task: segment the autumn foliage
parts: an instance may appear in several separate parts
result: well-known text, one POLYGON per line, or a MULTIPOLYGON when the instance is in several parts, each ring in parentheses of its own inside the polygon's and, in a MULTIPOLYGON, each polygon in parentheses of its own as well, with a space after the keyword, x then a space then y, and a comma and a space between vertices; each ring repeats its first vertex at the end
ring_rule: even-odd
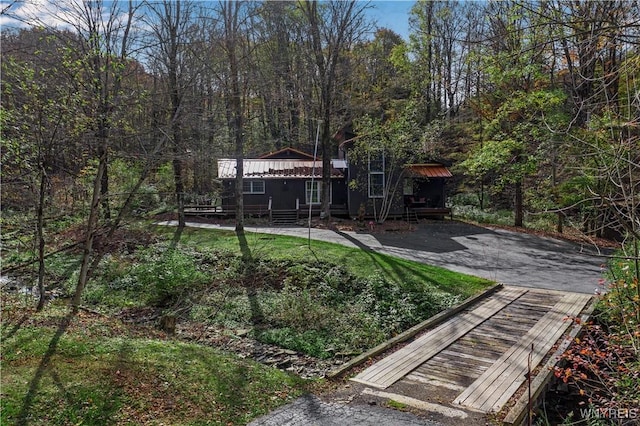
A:
POLYGON ((585 325, 583 334, 575 339, 572 346, 563 354, 564 366, 555 368, 555 375, 566 383, 574 384, 591 407, 598 409, 616 410, 616 412, 627 412, 640 408, 640 291, 637 268, 631 261, 623 261, 612 264, 610 268, 610 278, 601 280, 598 304, 593 321, 585 325))

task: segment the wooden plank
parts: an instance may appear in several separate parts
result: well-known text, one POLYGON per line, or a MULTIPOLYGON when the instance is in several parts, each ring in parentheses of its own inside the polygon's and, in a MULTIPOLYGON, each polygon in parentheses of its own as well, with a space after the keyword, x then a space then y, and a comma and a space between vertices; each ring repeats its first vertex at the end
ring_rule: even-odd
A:
POLYGON ((471 312, 454 318, 448 322, 426 334, 416 341, 379 362, 357 377, 362 380, 367 380, 382 386, 384 382, 389 382, 388 386, 403 376, 403 372, 407 373, 437 353, 456 339, 483 321, 512 300, 512 296, 518 294, 518 291, 504 290, 471 312))
MULTIPOLYGON (((455 402, 461 402, 468 406, 487 412, 494 401, 496 392, 500 392, 499 396, 505 394, 509 385, 512 381, 521 379, 513 376, 522 371, 526 371, 526 363, 530 350, 530 343, 538 338, 542 334, 545 339, 554 335, 553 329, 557 327, 557 322, 561 322, 565 311, 571 307, 573 302, 569 300, 564 300, 557 305, 553 311, 548 314, 531 330, 523 341, 513 347, 501 357, 491 369, 478 379, 475 390, 472 386, 466 393, 466 399, 462 396, 455 402)), ((538 342, 533 354, 534 359, 546 353, 546 340, 538 342)))
POLYGON ((463 387, 459 392, 463 391, 468 386, 473 383, 478 376, 484 371, 472 375, 468 374, 448 368, 443 368, 439 367, 428 370, 424 370, 420 368, 414 370, 402 379, 403 382, 410 376, 414 374, 419 373, 429 378, 456 384, 463 387))
MULTIPOLYGON (((497 337, 495 333, 485 332, 482 330, 474 330, 472 335, 470 335, 463 341, 472 347, 482 346, 492 348, 500 349, 504 348, 501 353, 510 347, 520 339, 508 336, 503 336, 497 337)), ((520 336, 524 334, 523 332, 520 336)))
POLYGON ((506 306, 527 292, 527 289, 515 288, 506 288, 481 303, 475 310, 457 316, 453 318, 427 333, 408 345, 367 368, 351 380, 379 388, 385 389, 448 346, 506 306))
POLYGON ((457 402, 464 402, 465 404, 481 410, 488 411, 488 402, 495 393, 499 391, 503 395, 507 390, 503 388, 513 382, 514 377, 524 370, 526 372, 526 363, 530 350, 530 342, 538 341, 537 348, 534 348, 534 358, 543 357, 547 350, 546 346, 554 344, 557 331, 563 328, 562 318, 575 303, 572 296, 568 296, 565 300, 561 302, 534 327, 521 342, 505 353, 483 377, 479 379, 476 385, 478 390, 469 389, 465 399, 462 395, 457 402))
POLYGON ((450 350, 445 350, 440 353, 443 355, 460 358, 467 359, 486 364, 493 364, 494 359, 486 357, 473 353, 469 353, 457 352, 450 350))
POLYGON ((532 328, 520 341, 504 354, 468 388, 456 398, 453 402, 486 412, 497 411, 502 407, 525 380, 525 374, 528 370, 528 359, 530 352, 532 368, 536 367, 559 338, 569 326, 571 322, 563 321, 565 317, 578 315, 590 299, 590 295, 576 294, 567 294, 539 321, 532 328), (533 351, 530 350, 533 343, 533 351))
POLYGON ((461 372, 465 375, 473 377, 473 376, 477 377, 493 364, 488 364, 471 363, 462 359, 457 360, 451 359, 439 359, 433 358, 428 361, 428 367, 433 368, 439 368, 443 370, 453 370, 461 372))
POLYGON ((430 318, 364 353, 356 357, 329 373, 326 377, 333 378, 340 376, 350 369, 387 350, 395 345, 403 342, 413 337, 427 328, 436 326, 458 313, 463 311, 474 304, 490 296, 503 288, 503 284, 498 284, 481 293, 470 297, 458 305, 442 312, 430 318))
POLYGON ((449 389, 455 391, 463 391, 465 387, 455 382, 444 380, 439 377, 436 378, 423 375, 414 371, 406 376, 404 380, 422 385, 427 385, 449 389))
MULTIPOLYGON (((553 368, 558 362, 562 355, 578 335, 582 327, 582 324, 586 324, 595 308, 596 304, 592 300, 581 316, 581 321, 573 324, 572 330, 541 369, 539 373, 531 383, 531 401, 537 400, 554 374, 553 368)), ((522 424, 525 417, 532 414, 528 412, 529 401, 529 397, 528 393, 524 393, 513 406, 503 420, 503 425, 513 426, 522 424)))

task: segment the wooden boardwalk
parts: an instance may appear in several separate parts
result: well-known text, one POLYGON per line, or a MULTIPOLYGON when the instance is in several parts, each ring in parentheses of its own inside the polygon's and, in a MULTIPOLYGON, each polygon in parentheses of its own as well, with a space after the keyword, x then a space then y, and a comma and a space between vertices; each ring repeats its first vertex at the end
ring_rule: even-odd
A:
POLYGON ((532 369, 539 365, 572 323, 565 318, 578 316, 591 299, 591 295, 511 287, 506 287, 493 295, 460 313, 359 373, 353 380, 378 389, 396 388, 400 389, 415 388, 417 393, 447 395, 449 403, 455 406, 482 412, 497 412, 506 404, 524 382, 530 364, 532 369))

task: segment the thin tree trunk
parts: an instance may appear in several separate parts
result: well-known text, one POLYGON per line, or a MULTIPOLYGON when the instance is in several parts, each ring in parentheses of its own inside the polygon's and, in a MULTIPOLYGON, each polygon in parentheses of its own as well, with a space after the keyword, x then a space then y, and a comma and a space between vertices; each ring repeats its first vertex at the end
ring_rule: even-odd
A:
POLYGON ((244 158, 243 116, 240 83, 240 74, 237 49, 239 39, 238 14, 241 6, 231 0, 227 0, 223 11, 225 23, 225 29, 226 37, 225 44, 229 66, 229 101, 228 105, 230 110, 228 114, 230 121, 230 127, 235 146, 236 170, 235 194, 236 202, 236 232, 240 233, 244 232, 243 176, 244 172, 243 164, 244 158))
POLYGON ((523 194, 522 181, 520 178, 515 184, 515 217, 514 226, 519 227, 523 227, 523 215, 524 217, 523 210, 524 210, 523 203, 523 194))
POLYGON ((85 241, 83 251, 79 276, 75 292, 71 302, 72 312, 77 312, 82 299, 82 295, 87 283, 91 257, 93 250, 93 245, 97 223, 101 194, 101 187, 102 177, 106 169, 107 164, 106 151, 106 147, 104 147, 103 154, 99 159, 99 163, 94 182, 91 205, 87 224, 85 241))
MULTIPOLYGON (((106 165, 100 181, 101 203, 103 212, 103 216, 106 221, 110 221, 111 215, 108 192, 109 188, 108 169, 106 165)), ((106 118, 101 118, 99 125, 98 135, 100 142, 100 146, 98 149, 98 157, 100 158, 105 157, 105 164, 108 164, 108 152, 106 140, 108 138, 109 130, 108 126, 106 123, 106 118)))
POLYGON ((172 162, 173 169, 174 175, 174 181, 175 187, 178 218, 178 228, 181 229, 185 227, 186 222, 185 218, 184 197, 183 172, 181 159, 175 157, 180 155, 178 151, 177 147, 174 146, 173 152, 174 158, 172 162))
POLYGON ((323 123, 322 142, 322 152, 323 156, 322 161, 322 179, 323 183, 322 188, 322 217, 328 220, 331 216, 330 204, 331 176, 331 146, 329 109, 326 109, 325 120, 323 123))
POLYGON ((38 245, 38 282, 39 300, 36 309, 37 311, 41 311, 44 307, 46 298, 45 293, 44 277, 45 271, 45 250, 44 227, 44 209, 46 186, 47 178, 45 169, 43 165, 41 165, 39 191, 39 197, 37 209, 37 224, 36 228, 38 245))

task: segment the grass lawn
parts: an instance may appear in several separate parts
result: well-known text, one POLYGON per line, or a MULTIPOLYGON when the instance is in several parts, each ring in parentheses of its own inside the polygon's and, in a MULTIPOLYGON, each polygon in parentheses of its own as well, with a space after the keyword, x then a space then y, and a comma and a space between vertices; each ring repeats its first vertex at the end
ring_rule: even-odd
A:
POLYGON ((104 316, 82 311, 65 323, 66 308, 50 305, 41 313, 16 307, 21 304, 5 297, 3 301, 2 326, 2 373, 1 378, 2 396, 0 424, 58 425, 155 424, 177 425, 186 424, 242 425, 308 390, 312 383, 269 367, 203 346, 167 340, 154 330, 134 329, 104 316))
MULTIPOLYGON (((365 278, 375 275, 380 276, 392 282, 403 283, 408 286, 417 285, 427 285, 466 298, 494 284, 485 279, 453 272, 442 268, 415 262, 379 253, 322 241, 313 241, 310 248, 306 239, 294 237, 246 232, 247 247, 254 258, 264 257, 286 259, 297 261, 317 260, 342 265, 354 275, 365 278)), ((192 228, 186 228, 183 232, 180 240, 182 244, 205 249, 227 250, 240 254, 241 250, 239 239, 233 231, 192 228)), ((171 237, 175 231, 174 227, 159 226, 155 231, 171 237)))
MULTIPOLYGON (((250 330, 249 337, 319 358, 331 358, 337 353, 359 353, 493 284, 489 281, 373 252, 315 241, 310 250, 305 239, 248 233, 242 241, 234 232, 186 228, 177 243, 172 244, 175 228, 155 227, 125 230, 98 267, 84 294, 83 305, 90 307, 67 320, 67 307, 52 302, 39 314, 25 298, 3 294, 1 328, 2 359, 0 424, 36 425, 99 424, 202 424, 241 425, 301 394, 323 386, 323 381, 307 381, 275 369, 210 347, 168 338, 156 329, 127 325, 114 318, 116 313, 138 309, 176 315, 178 321, 204 325, 226 330, 250 330)), ((49 282, 60 281, 62 294, 71 292, 77 279, 77 254, 61 253, 48 259, 49 282)))

